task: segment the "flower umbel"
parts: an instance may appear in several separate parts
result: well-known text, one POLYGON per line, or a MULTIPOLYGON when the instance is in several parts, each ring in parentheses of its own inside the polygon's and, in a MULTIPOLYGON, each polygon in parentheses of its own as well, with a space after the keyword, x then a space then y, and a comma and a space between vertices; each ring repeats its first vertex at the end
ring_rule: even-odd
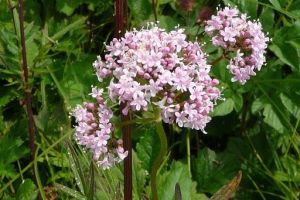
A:
POLYGON ((218 80, 214 79, 209 76, 210 68, 206 60, 206 56, 202 51, 200 45, 196 42, 190 42, 186 41, 186 36, 183 29, 177 28, 171 32, 167 32, 156 25, 151 24, 149 29, 135 30, 126 33, 124 37, 120 39, 114 39, 106 48, 107 53, 103 62, 99 56, 93 65, 96 71, 99 81, 108 77, 112 78, 108 90, 110 98, 114 101, 125 104, 125 108, 121 111, 127 116, 128 111, 146 111, 150 105, 160 105, 162 119, 167 123, 176 123, 181 127, 188 127, 199 130, 204 130, 206 123, 210 121, 209 112, 211 112, 214 106, 214 102, 219 98, 220 92, 216 85, 218 85, 218 80))
POLYGON ((105 169, 109 168, 116 163, 121 162, 127 155, 122 146, 122 140, 117 140, 111 137, 111 134, 113 130, 112 123, 111 125, 110 121, 113 115, 112 111, 108 108, 101 95, 103 91, 93 86, 91 96, 96 99, 97 103, 83 103, 83 105, 78 105, 70 114, 75 117, 77 124, 75 127, 75 136, 77 143, 81 145, 92 152, 93 158, 101 167, 105 169))
POLYGON ((259 21, 250 21, 246 14, 242 14, 235 8, 224 7, 226 8, 218 11, 217 15, 213 15, 206 23, 205 31, 212 37, 212 41, 215 46, 219 46, 225 49, 225 51, 229 52, 233 51, 236 52, 236 56, 231 59, 227 67, 233 76, 232 81, 238 81, 242 84, 245 84, 248 79, 252 76, 256 75, 256 71, 260 70, 265 61, 265 56, 267 45, 269 38, 263 33, 261 25, 259 21))

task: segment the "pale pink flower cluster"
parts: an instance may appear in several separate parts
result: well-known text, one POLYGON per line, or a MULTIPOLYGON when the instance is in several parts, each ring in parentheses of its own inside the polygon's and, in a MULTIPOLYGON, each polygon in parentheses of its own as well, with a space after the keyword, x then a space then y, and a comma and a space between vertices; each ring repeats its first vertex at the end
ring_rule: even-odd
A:
POLYGON ((186 41, 186 36, 183 32, 183 29, 178 28, 170 32, 167 32, 156 25, 152 24, 149 29, 135 30, 126 33, 124 37, 120 39, 113 39, 111 43, 106 46, 106 54, 103 62, 100 55, 93 65, 96 71, 99 81, 107 77, 112 78, 108 88, 109 95, 112 100, 124 105, 123 114, 127 115, 129 110, 134 111, 146 111, 151 104, 160 107, 162 120, 167 123, 176 123, 181 127, 187 127, 199 130, 204 130, 205 125, 210 121, 209 113, 213 110, 214 102, 220 97, 220 90, 216 87, 218 84, 218 80, 209 77, 210 67, 207 63, 205 55, 201 50, 199 44, 186 41))
POLYGON ((206 23, 205 31, 212 37, 212 43, 217 46, 223 47, 227 52, 234 51, 236 52, 236 56, 230 60, 230 62, 227 67, 233 75, 232 81, 238 81, 243 85, 251 76, 256 75, 255 71, 259 71, 264 63, 266 50, 269 39, 262 31, 262 27, 259 21, 250 21, 246 14, 242 14, 235 8, 226 7, 222 10, 218 10, 217 15, 213 15, 206 23))
POLYGON ((78 143, 87 149, 91 151, 93 155, 93 159, 98 162, 96 163, 104 169, 109 168, 116 163, 121 162, 127 155, 122 146, 122 140, 113 138, 111 136, 113 129, 112 125, 110 121, 113 115, 112 111, 108 108, 102 97, 103 90, 93 86, 91 96, 96 99, 97 103, 83 103, 83 105, 78 105, 71 113, 72 117, 73 115, 78 125, 75 126, 75 137, 78 143))

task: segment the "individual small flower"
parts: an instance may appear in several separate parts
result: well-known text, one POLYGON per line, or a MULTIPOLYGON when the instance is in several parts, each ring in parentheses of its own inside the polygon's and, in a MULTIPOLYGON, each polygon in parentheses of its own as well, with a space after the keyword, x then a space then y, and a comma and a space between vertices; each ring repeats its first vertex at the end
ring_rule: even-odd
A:
POLYGON ((263 33, 261 25, 259 21, 250 21, 246 14, 242 14, 235 8, 226 7, 223 9, 218 11, 217 15, 213 15, 210 20, 206 21, 205 31, 212 37, 212 42, 215 46, 219 46, 225 49, 226 52, 230 52, 232 51, 236 52, 236 56, 230 60, 227 67, 233 76, 232 81, 238 81, 242 84, 245 84, 248 79, 252 76, 256 75, 255 71, 259 71, 265 62, 265 56, 267 45, 269 38, 263 33))
POLYGON ((112 111, 108 108, 102 97, 103 90, 96 87, 92 87, 92 91, 90 95, 97 100, 97 103, 83 103, 83 105, 77 105, 70 114, 75 117, 76 124, 75 127, 75 138, 78 144, 82 145, 86 149, 92 152, 94 161, 95 160, 104 170, 123 160, 127 155, 127 151, 124 151, 122 144, 122 140, 117 140, 110 135, 113 131, 112 125, 110 121, 113 115, 112 111))
POLYGON ((202 51, 199 43, 186 41, 186 36, 183 29, 177 28, 171 32, 167 32, 156 25, 150 24, 149 29, 135 30, 125 33, 124 37, 120 39, 113 39, 111 43, 106 47, 106 54, 103 61, 98 57, 93 65, 96 71, 99 81, 101 81, 105 78, 112 78, 108 88, 108 93, 111 100, 123 105, 122 113, 127 115, 129 111, 146 111, 150 105, 158 106, 161 110, 161 117, 164 122, 169 123, 177 123, 178 126, 204 130, 206 124, 210 119, 209 114, 213 109, 215 101, 220 97, 220 90, 216 87, 219 82, 209 76, 210 67, 207 63, 206 56, 202 51), (185 104, 193 105, 193 112, 189 113, 185 111, 185 104))

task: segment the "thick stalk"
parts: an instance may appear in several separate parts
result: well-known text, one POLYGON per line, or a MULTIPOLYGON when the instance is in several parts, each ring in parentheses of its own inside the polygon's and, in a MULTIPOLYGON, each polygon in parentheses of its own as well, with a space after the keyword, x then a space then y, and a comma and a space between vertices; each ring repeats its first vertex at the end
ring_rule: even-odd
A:
POLYGON ((32 98, 31 90, 28 83, 28 70, 26 52, 25 36, 24 29, 24 11, 23 0, 19 0, 19 16, 20 26, 21 46, 21 53, 22 57, 21 68, 21 73, 22 81, 25 97, 25 102, 28 118, 29 141, 29 145, 31 150, 31 161, 34 161, 35 153, 35 129, 33 113, 31 102, 32 104, 31 96, 32 98))
MULTIPOLYGON (((126 116, 122 115, 122 121, 126 123, 124 123, 122 129, 123 139, 123 146, 125 151, 128 151, 128 155, 124 160, 124 200, 132 200, 132 150, 131 133, 130 126, 126 122, 130 121, 130 119, 129 115, 126 116)), ((127 0, 115 0, 115 30, 114 37, 118 39, 122 37, 125 31, 127 22, 127 0)), ((123 108, 125 107, 124 103, 123 105, 122 103, 120 113, 123 108)))
POLYGON ((165 155, 167 154, 167 150, 168 146, 167 139, 163 126, 161 121, 157 121, 159 122, 156 122, 156 131, 159 137, 160 141, 160 150, 158 155, 153 164, 151 171, 151 175, 150 179, 151 185, 152 199, 154 200, 158 200, 157 184, 156 179, 158 171, 160 167, 164 160, 165 155))

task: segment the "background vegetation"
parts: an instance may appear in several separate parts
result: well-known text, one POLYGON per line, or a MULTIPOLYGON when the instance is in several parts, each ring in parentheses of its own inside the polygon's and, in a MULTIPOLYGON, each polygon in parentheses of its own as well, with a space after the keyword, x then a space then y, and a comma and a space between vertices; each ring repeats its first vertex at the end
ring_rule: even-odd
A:
MULTIPOLYGON (((35 160, 30 159, 28 128, 28 119, 24 102, 24 93, 21 76, 21 45, 17 1, 11 0, 0 0, 0 199, 34 199, 38 198, 49 199, 90 199, 94 195, 96 199, 122 199, 122 164, 109 171, 102 171, 90 163, 88 155, 82 153, 80 148, 68 141, 72 140, 72 122, 68 115, 71 108, 89 98, 90 86, 99 84, 91 66, 97 55, 103 54, 104 43, 110 41, 114 32, 113 18, 114 8, 113 1, 99 0, 25 0, 25 31, 29 72, 29 87, 32 93, 32 104, 36 129, 35 141, 37 148, 35 160)), ((235 5, 253 19, 260 19, 264 29, 272 40, 269 45, 266 64, 259 73, 242 87, 236 83, 232 83, 224 61, 219 62, 213 71, 213 75, 222 81, 221 85, 225 100, 220 101, 207 128, 208 135, 165 125, 170 146, 168 155, 158 177, 159 198, 163 200, 173 199, 175 184, 179 182, 183 199, 207 199, 233 178, 241 169, 243 176, 239 189, 232 199, 300 199, 300 138, 299 134, 300 106, 300 1, 292 0, 230 0, 219 1, 197 0, 159 0, 156 7, 161 27, 171 29, 178 24, 185 28, 189 38, 203 43, 209 39, 203 36, 203 20, 220 5, 228 4, 235 5), (191 155, 187 154, 189 145, 190 140, 191 155)), ((134 148, 133 182, 135 199, 149 199, 149 177, 152 163, 158 151, 157 138, 154 127, 150 125, 137 125, 132 127, 134 148)), ((128 29, 145 25, 147 21, 155 21, 150 0, 128 0, 129 10, 128 29)), ((221 52, 212 46, 206 45, 207 53, 211 54, 210 60, 218 58, 221 52)))

